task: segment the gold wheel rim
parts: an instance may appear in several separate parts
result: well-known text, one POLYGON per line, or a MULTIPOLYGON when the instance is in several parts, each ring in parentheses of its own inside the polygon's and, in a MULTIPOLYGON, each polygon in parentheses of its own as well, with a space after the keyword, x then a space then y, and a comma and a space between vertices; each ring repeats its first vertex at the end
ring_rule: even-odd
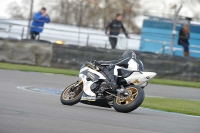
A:
POLYGON ((127 105, 134 101, 138 94, 138 90, 134 87, 131 87, 126 89, 128 91, 129 95, 127 97, 121 96, 117 97, 116 99, 116 103, 119 105, 127 105))
MULTIPOLYGON (((73 84, 69 86, 64 90, 64 91, 62 95, 62 97, 64 100, 72 100, 79 96, 83 90, 80 90, 82 91, 78 94, 73 93, 75 92, 69 92, 69 91, 71 88, 72 87, 76 85, 77 84, 73 84), (70 95, 72 96, 68 98, 70 99, 67 99, 67 93, 70 95)), ((81 86, 82 88, 82 85, 75 88, 76 89, 78 90, 81 86)))

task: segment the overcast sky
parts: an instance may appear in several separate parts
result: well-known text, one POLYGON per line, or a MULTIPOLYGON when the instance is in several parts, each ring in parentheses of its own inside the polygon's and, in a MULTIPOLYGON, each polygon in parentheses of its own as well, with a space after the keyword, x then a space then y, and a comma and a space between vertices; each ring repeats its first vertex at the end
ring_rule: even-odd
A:
POLYGON ((6 11, 5 11, 8 4, 9 3, 13 1, 14 0, 0 0, 0 17, 8 17, 8 14, 6 14, 6 11))
MULTIPOLYGON (((157 13, 161 13, 172 14, 174 12, 172 8, 171 10, 170 7, 174 4, 179 4, 180 6, 180 2, 183 1, 183 0, 137 0, 135 1, 140 1, 141 7, 147 9, 152 13, 156 15, 157 13)), ((187 2, 190 2, 190 0, 184 0, 185 1, 184 7, 182 9, 180 13, 181 16, 193 17, 193 12, 195 12, 199 10, 200 8, 200 4, 193 7, 192 8, 188 6, 187 2)), ((21 3, 21 0, 0 0, 0 17, 9 17, 9 15, 6 11, 6 9, 9 3, 13 2, 14 1, 18 1, 16 2, 21 3)), ((37 2, 41 0, 35 0, 34 9, 35 10, 36 10, 40 9, 41 8, 36 6, 38 6, 37 2)), ((56 1, 58 0, 54 0, 56 1)), ((48 0, 47 1, 48 3, 48 0)))

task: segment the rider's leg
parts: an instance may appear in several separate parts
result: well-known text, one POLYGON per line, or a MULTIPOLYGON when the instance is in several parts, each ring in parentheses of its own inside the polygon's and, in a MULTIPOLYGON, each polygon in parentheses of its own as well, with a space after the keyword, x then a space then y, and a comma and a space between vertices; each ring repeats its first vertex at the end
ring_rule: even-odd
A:
POLYGON ((117 75, 116 77, 114 70, 115 72, 115 66, 114 65, 110 65, 109 68, 109 74, 110 84, 113 89, 114 89, 118 88, 117 81, 117 75))
POLYGON ((118 86, 117 83, 117 77, 118 73, 116 69, 115 70, 115 66, 111 67, 110 68, 110 77, 109 75, 110 80, 110 84, 112 88, 112 89, 116 89, 117 93, 117 95, 124 94, 124 95, 128 95, 127 91, 126 90, 123 86, 118 86))

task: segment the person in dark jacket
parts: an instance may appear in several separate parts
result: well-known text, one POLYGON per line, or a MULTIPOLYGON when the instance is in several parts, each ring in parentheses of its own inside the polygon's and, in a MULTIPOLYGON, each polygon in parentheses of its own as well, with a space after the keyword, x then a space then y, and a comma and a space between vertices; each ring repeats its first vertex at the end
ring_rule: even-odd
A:
POLYGON ((37 12, 39 13, 34 14, 33 20, 30 32, 31 36, 31 39, 35 39, 37 35, 39 35, 43 30, 44 25, 45 23, 49 23, 50 22, 50 18, 48 14, 46 14, 46 9, 47 8, 43 7, 42 6, 41 11, 37 12))
POLYGON ((189 25, 187 24, 185 24, 182 29, 181 29, 179 33, 179 37, 178 44, 183 46, 184 50, 184 56, 187 57, 189 56, 189 41, 188 41, 190 37, 190 32, 189 25))
POLYGON ((117 36, 119 35, 120 31, 121 28, 128 39, 129 37, 126 31, 126 30, 123 25, 122 20, 122 15, 118 13, 117 15, 116 13, 116 18, 108 23, 106 26, 105 34, 108 36, 110 36, 109 39, 112 49, 115 49, 116 48, 117 40, 117 36), (110 29, 110 33, 108 35, 107 31, 108 33, 108 29, 110 29), (114 36, 116 37, 113 37, 114 36))

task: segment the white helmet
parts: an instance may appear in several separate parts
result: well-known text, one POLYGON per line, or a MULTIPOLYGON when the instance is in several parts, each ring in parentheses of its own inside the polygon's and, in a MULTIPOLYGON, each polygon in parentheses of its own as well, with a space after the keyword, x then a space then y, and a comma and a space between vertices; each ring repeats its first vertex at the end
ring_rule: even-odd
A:
POLYGON ((124 52, 122 56, 122 58, 132 58, 136 59, 136 55, 134 51, 130 50, 128 50, 124 52))

